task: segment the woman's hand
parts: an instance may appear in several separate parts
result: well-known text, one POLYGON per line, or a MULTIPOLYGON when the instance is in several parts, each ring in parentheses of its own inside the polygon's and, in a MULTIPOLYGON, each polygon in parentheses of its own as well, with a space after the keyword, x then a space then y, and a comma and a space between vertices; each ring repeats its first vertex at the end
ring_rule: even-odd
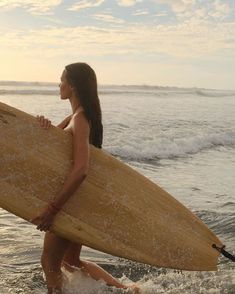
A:
POLYGON ((43 211, 43 212, 33 219, 32 218, 31 222, 37 225, 37 229, 41 231, 45 231, 45 232, 49 230, 58 211, 53 208, 53 207, 49 205, 47 209, 43 211))
POLYGON ((37 117, 36 117, 39 122, 41 127, 45 129, 48 129, 51 125, 51 121, 43 116, 38 116, 37 114, 37 117))

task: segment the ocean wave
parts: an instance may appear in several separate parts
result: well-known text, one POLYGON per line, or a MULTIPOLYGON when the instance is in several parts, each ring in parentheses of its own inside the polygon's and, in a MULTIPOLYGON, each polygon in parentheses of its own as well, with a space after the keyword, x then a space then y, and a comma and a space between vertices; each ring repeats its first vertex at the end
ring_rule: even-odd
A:
MULTIPOLYGON (((99 85, 98 88, 99 95, 140 95, 162 97, 180 97, 186 95, 190 95, 204 97, 210 97, 214 98, 225 97, 235 97, 235 91, 227 90, 218 90, 199 88, 189 88, 177 87, 161 86, 139 85, 99 85)), ((36 82, 29 82, 7 81, 0 81, 0 95, 10 95, 14 94, 25 95, 54 95, 58 93, 58 83, 36 82)))
MULTIPOLYGON (((15 87, 14 89, 10 88, 11 89, 3 88, 5 89, 0 89, 0 95, 50 95, 54 95, 58 94, 58 85, 57 85, 53 87, 49 87, 52 89, 45 89, 44 90, 42 86, 36 88, 36 89, 31 88, 29 86, 22 89, 22 87, 20 88, 15 87)), ((135 89, 137 90, 116 89, 103 88, 99 89, 98 94, 103 96, 108 95, 133 95, 138 96, 136 95, 141 95, 150 96, 148 95, 155 96, 168 96, 172 95, 172 93, 164 92, 160 92, 146 91, 135 89)))
POLYGON ((108 151, 115 156, 128 160, 132 160, 142 162, 147 162, 162 159, 170 159, 181 158, 186 157, 190 155, 195 154, 207 149, 213 149, 220 146, 229 147, 234 147, 235 143, 235 132, 230 131, 225 133, 217 133, 211 134, 197 135, 186 138, 182 138, 166 137, 158 138, 153 141, 149 140, 150 141, 142 140, 145 145, 144 145, 139 142, 135 142, 134 143, 132 139, 132 145, 121 142, 119 146, 108 148, 108 151))
POLYGON ((197 89, 199 90, 195 90, 195 94, 199 95, 197 96, 210 97, 235 97, 235 91, 229 91, 213 90, 201 90, 197 89))
POLYGON ((99 94, 104 95, 111 95, 124 94, 129 95, 129 94, 149 96, 149 95, 153 96, 168 97, 176 97, 174 96, 180 97, 186 95, 187 95, 216 98, 229 97, 235 97, 235 91, 223 90, 225 91, 217 90, 211 90, 192 88, 186 88, 164 87, 153 87, 145 88, 141 87, 137 87, 135 88, 129 88, 131 89, 125 88, 103 89, 99 91, 99 94))
MULTIPOLYGON (((234 278, 234 268, 232 265, 220 264, 217 272, 205 271, 182 271, 170 269, 151 267, 147 265, 130 262, 126 260, 122 260, 122 264, 117 260, 113 266, 108 259, 105 263, 100 263, 94 260, 100 267, 107 271, 124 285, 136 283, 137 286, 140 287, 142 294, 174 294, 205 293, 225 293, 230 294, 234 293, 235 287, 233 282, 234 278)), ((46 285, 43 279, 40 265, 36 263, 20 271, 16 272, 14 266, 7 269, 3 267, 0 276, 2 282, 0 286, 1 293, 47 293, 46 285)), ((61 267, 64 278, 63 289, 65 293, 81 294, 89 294, 93 293, 100 294, 116 294, 133 293, 126 290, 108 286, 104 281, 92 279, 89 275, 87 277, 79 268, 73 272, 66 271, 65 267, 61 267)))
POLYGON ((19 87, 25 86, 30 87, 35 86, 39 87, 52 86, 52 87, 58 85, 58 83, 46 82, 30 82, 14 81, 0 81, 0 86, 21 86, 19 87))
MULTIPOLYGON (((227 239, 230 240, 230 244, 233 238, 234 240, 235 238, 235 234, 234 236, 235 228, 235 216, 233 212, 234 210, 234 205, 230 205, 231 208, 230 212, 222 213, 219 208, 218 210, 220 211, 207 211, 209 210, 196 211, 195 214, 204 222, 205 222, 212 231, 221 236, 227 236, 227 239)), ((222 207, 223 203, 221 206, 222 207)))
MULTIPOLYGON (((101 264, 98 264, 114 276, 118 278, 121 283, 126 285, 135 283, 140 289, 140 293, 145 294, 168 294, 209 293, 234 293, 234 286, 232 277, 234 269, 222 267, 220 271, 216 272, 197 272, 183 271, 150 267, 143 264, 138 264, 131 262, 125 262, 125 266, 121 266, 117 263, 112 267, 101 264), (136 270, 137 276, 131 275, 136 266, 136 270)), ((66 293, 72 293, 76 294, 80 293, 87 294, 95 293, 100 294, 107 294, 111 293, 115 294, 134 293, 129 291, 112 287, 111 288, 106 285, 101 280, 95 281, 90 278, 85 277, 80 270, 73 273, 66 272, 63 267, 62 270, 67 279, 66 278, 67 283, 63 285, 66 293)))
POLYGON ((0 95, 45 95, 50 96, 55 95, 59 95, 59 91, 57 90, 52 90, 44 89, 46 90, 38 89, 22 89, 24 90, 18 89, 0 89, 0 95))

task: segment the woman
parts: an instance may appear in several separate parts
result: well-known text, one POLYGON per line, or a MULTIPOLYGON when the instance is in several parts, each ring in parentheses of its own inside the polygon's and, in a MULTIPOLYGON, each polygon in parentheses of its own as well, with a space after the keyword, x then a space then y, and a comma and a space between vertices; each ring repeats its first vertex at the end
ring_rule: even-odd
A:
MULTIPOLYGON (((48 294, 53 293, 62 293, 62 277, 61 266, 63 265, 68 271, 73 271, 75 267, 79 267, 86 274, 97 280, 103 279, 108 285, 120 288, 131 288, 138 292, 137 286, 126 286, 122 284, 97 265, 93 263, 81 260, 80 255, 82 244, 74 243, 50 232, 49 230, 54 218, 69 198, 77 189, 86 177, 89 165, 89 144, 92 144, 98 148, 102 147, 103 128, 102 125, 100 104, 97 91, 97 82, 95 73, 91 67, 85 63, 75 63, 66 66, 62 74, 60 86, 60 91, 61 99, 69 99, 72 107, 72 115, 64 119, 58 126, 73 135, 73 166, 60 192, 42 213, 32 221, 38 225, 37 229, 45 232, 44 246, 41 261, 45 275, 48 290, 48 294)), ((41 127, 48 129, 52 125, 50 121, 42 116, 38 117, 38 119, 41 127)))

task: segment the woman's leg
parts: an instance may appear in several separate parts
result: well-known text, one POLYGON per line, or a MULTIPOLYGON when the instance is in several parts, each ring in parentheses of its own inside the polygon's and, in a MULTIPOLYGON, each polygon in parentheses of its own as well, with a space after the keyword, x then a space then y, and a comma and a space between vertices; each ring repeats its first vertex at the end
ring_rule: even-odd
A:
POLYGON ((44 246, 42 255, 41 260, 42 267, 46 277, 46 281, 48 290, 48 294, 55 293, 61 293, 62 281, 61 263, 64 255, 68 247, 71 242, 56 235, 54 233, 46 232, 45 235, 44 242, 44 246))
POLYGON ((90 276, 91 277, 96 280, 103 280, 110 286, 115 286, 118 288, 129 288, 129 287, 122 284, 111 275, 103 269, 94 263, 86 261, 82 261, 80 258, 80 254, 82 245, 81 244, 71 243, 67 249, 66 253, 63 260, 63 264, 68 271, 75 271, 74 267, 79 267, 85 274, 90 276))

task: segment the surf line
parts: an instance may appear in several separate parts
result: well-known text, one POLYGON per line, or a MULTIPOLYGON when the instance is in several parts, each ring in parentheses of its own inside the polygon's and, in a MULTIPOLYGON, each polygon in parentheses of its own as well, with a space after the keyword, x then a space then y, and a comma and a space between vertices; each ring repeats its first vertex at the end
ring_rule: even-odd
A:
POLYGON ((212 244, 212 247, 218 251, 225 257, 229 259, 234 262, 235 262, 235 256, 231 254, 225 250, 224 251, 225 245, 220 248, 221 247, 216 246, 216 244, 212 244))

